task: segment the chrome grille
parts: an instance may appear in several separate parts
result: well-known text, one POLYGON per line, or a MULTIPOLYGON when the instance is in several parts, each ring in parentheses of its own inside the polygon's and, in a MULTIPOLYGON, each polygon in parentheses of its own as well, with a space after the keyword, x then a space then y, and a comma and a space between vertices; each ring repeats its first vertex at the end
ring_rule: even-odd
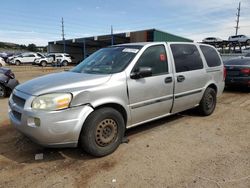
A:
POLYGON ((14 94, 13 93, 12 98, 13 102, 16 103, 17 106, 24 108, 24 107, 26 100, 17 96, 14 94))

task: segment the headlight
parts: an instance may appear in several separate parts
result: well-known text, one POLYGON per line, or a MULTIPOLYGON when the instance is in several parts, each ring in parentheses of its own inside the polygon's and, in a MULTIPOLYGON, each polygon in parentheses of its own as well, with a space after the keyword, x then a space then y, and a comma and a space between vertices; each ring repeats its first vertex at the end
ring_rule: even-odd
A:
POLYGON ((33 109, 44 110, 59 110, 63 109, 68 108, 70 103, 72 99, 72 95, 68 93, 51 93, 53 94, 48 94, 39 96, 34 99, 32 103, 32 107, 33 109))

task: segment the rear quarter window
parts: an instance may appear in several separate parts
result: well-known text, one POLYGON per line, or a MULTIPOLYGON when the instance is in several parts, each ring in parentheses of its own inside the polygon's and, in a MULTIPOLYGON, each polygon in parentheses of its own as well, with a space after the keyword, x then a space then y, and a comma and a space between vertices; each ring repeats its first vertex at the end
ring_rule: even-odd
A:
POLYGON ((183 72, 201 69, 203 68, 203 63, 198 50, 196 46, 192 44, 172 44, 170 45, 173 55, 175 64, 176 72, 183 72))
POLYGON ((202 46, 204 45, 200 46, 202 52, 204 56, 208 66, 210 67, 214 67, 219 66, 221 65, 221 61, 217 52, 214 48, 207 46, 202 46))

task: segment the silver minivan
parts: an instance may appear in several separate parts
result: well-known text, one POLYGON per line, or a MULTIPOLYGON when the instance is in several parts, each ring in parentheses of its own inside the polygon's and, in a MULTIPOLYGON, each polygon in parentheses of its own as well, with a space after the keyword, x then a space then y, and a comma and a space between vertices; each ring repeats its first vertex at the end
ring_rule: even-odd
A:
POLYGON ((9 100, 9 116, 12 123, 19 131, 41 145, 48 147, 75 147, 79 144, 87 153, 96 156, 105 156, 115 151, 122 141, 126 129, 189 109, 196 107, 201 115, 211 115, 215 109, 217 96, 223 94, 225 74, 221 58, 215 48, 204 44, 173 42, 169 43, 163 42, 152 42, 150 43, 138 43, 118 45, 100 49, 71 70, 66 72, 56 73, 34 79, 17 86, 9 100))

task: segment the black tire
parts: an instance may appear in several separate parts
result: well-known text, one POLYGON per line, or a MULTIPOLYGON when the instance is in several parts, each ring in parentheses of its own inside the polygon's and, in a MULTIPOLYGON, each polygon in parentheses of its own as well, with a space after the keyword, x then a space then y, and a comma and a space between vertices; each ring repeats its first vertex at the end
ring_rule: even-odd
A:
POLYGON ((99 157, 105 156, 114 152, 118 147, 121 143, 124 135, 125 129, 124 119, 120 113, 112 108, 107 107, 101 108, 96 110, 89 115, 84 124, 81 132, 80 139, 80 143, 82 148, 88 153, 94 156, 99 157))
POLYGON ((2 67, 2 64, 0 62, 0 67, 2 67))
POLYGON ((15 65, 19 66, 20 64, 21 66, 21 62, 18 60, 16 60, 15 63, 15 65))
POLYGON ((216 91, 212 88, 208 87, 205 91, 198 107, 198 110, 200 114, 204 116, 208 116, 212 114, 213 113, 216 106, 217 99, 216 95, 216 91))
POLYGON ((68 63, 65 59, 62 63, 62 66, 67 66, 68 64, 68 63))
POLYGON ((47 62, 45 61, 43 61, 39 64, 43 67, 46 67, 47 66, 47 62))
POLYGON ((7 96, 7 91, 6 87, 1 84, 0 85, 0 98, 3 98, 7 96))
POLYGON ((250 40, 249 38, 246 42, 246 44, 250 45, 250 40))

